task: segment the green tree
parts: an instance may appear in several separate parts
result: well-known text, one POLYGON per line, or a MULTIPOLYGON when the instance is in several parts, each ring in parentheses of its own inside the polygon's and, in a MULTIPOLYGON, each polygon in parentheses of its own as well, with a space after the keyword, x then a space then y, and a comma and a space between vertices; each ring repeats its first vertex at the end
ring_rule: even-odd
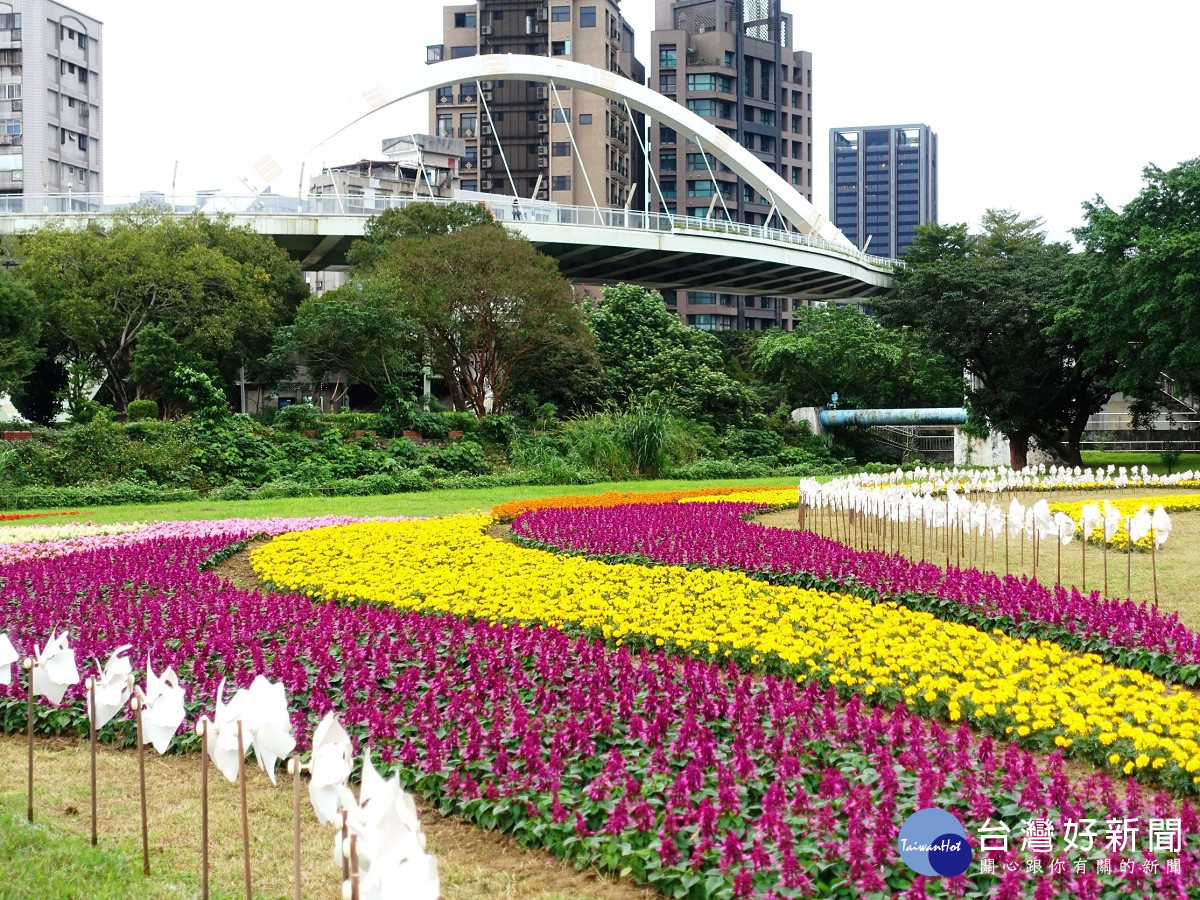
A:
POLYGON ((606 399, 621 406, 637 405, 653 393, 668 402, 677 415, 723 426, 742 424, 755 413, 755 399, 746 386, 724 373, 720 342, 710 334, 683 326, 677 315, 667 310, 661 294, 632 285, 604 286, 601 298, 591 311, 589 323, 596 340, 606 399))
POLYGON ((386 254, 374 260, 363 281, 365 290, 393 300, 400 314, 416 328, 427 362, 449 387, 456 408, 482 415, 503 410, 517 373, 524 367, 556 358, 569 365, 571 355, 586 354, 589 337, 569 283, 559 274, 555 261, 537 252, 529 242, 493 225, 476 225, 423 237, 403 237, 389 242, 386 254))
POLYGON ((501 228, 487 206, 479 203, 454 202, 446 204, 430 203, 410 203, 402 208, 391 208, 368 220, 363 238, 355 242, 347 255, 348 262, 361 276, 387 258, 396 243, 403 240, 427 238, 481 226, 501 228))
POLYGON ((1157 395, 1162 372, 1174 379, 1185 394, 1200 394, 1200 157, 1166 171, 1151 165, 1143 170, 1143 190, 1118 213, 1099 197, 1084 205, 1086 224, 1074 232, 1076 237, 1093 256, 1093 265, 1077 279, 1088 315, 1088 336, 1095 343, 1097 352, 1115 358, 1121 364, 1114 383, 1127 394, 1149 401, 1157 395))
POLYGON ((40 299, 5 268, 0 273, 0 395, 18 393, 24 385, 25 379, 32 373, 41 354, 39 348, 42 326, 42 313, 40 299))
MULTIPOLYGON (((275 354, 302 356, 309 374, 319 383, 346 375, 349 380, 366 385, 383 397, 391 387, 412 382, 420 369, 416 326, 390 294, 381 289, 381 280, 368 280, 362 284, 353 283, 305 300, 298 308, 294 324, 279 331, 275 354)), ((335 400, 341 394, 335 389, 335 400)))
POLYGON ((793 331, 767 331, 755 343, 750 354, 755 372, 768 382, 781 386, 788 406, 823 406, 836 391, 841 405, 859 408, 959 405, 965 390, 960 368, 941 354, 926 352, 907 331, 884 328, 879 321, 851 307, 804 307, 793 313, 793 331))
POLYGON ((15 274, 41 297, 44 305, 43 340, 76 365, 92 365, 94 378, 104 379, 114 404, 123 412, 134 391, 130 390, 134 351, 143 329, 156 324, 185 350, 207 361, 230 385, 241 365, 266 353, 276 327, 290 316, 307 289, 296 265, 270 241, 245 229, 233 228, 226 218, 213 220, 199 214, 184 218, 171 217, 162 207, 144 206, 118 213, 79 230, 50 225, 22 237, 23 262, 15 274))
POLYGON ((1096 351, 1087 337, 1089 315, 1072 286, 1087 261, 1073 256, 1066 244, 1046 242, 1038 219, 1022 219, 1012 211, 990 210, 983 215, 981 234, 971 235, 965 224, 919 228, 916 243, 906 252, 906 267, 897 273, 895 296, 875 302, 885 324, 911 327, 928 348, 936 348, 973 377, 967 399, 974 416, 1006 435, 1010 442, 1010 464, 1017 469, 1025 466, 1031 437, 1072 465, 1080 465, 1080 441, 1088 416, 1099 410, 1113 393, 1112 378, 1117 368, 1112 358, 1096 351))

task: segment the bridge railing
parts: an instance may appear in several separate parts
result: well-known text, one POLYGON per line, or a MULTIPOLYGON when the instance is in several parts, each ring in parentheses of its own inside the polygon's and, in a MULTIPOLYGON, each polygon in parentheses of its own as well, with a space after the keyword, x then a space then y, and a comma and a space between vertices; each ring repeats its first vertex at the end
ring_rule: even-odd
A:
POLYGON ((903 266, 902 261, 865 254, 854 247, 835 243, 811 235, 713 218, 687 216, 630 209, 563 205, 546 201, 522 199, 515 205, 511 196, 459 191, 453 198, 383 195, 311 194, 306 198, 271 194, 243 195, 219 193, 198 196, 195 203, 181 203, 157 193, 120 197, 81 193, 30 195, 0 195, 0 215, 89 216, 102 215, 139 205, 162 206, 173 212, 185 214, 196 210, 213 214, 280 216, 373 216, 394 208, 403 208, 413 203, 447 204, 454 202, 484 203, 496 219, 519 227, 523 222, 574 226, 659 231, 669 233, 723 234, 821 250, 842 256, 874 269, 888 273, 903 266))

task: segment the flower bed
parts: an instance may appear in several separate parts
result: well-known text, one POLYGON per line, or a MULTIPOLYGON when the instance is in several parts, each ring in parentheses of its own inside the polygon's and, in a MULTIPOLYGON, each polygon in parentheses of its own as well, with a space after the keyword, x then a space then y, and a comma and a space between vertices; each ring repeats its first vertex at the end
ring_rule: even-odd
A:
MULTIPOLYGON (((243 687, 259 672, 283 683, 293 701, 293 719, 305 736, 325 712, 335 708, 359 742, 369 740, 384 763, 397 764, 406 787, 422 792, 441 808, 578 863, 627 873, 673 897, 925 896, 927 882, 900 863, 895 849, 899 825, 916 809, 937 805, 957 812, 972 839, 987 817, 1014 828, 1033 815, 1076 818, 1177 817, 1189 837, 1200 828, 1190 803, 1115 788, 1102 774, 1070 779, 1057 753, 1042 757, 926 721, 903 706, 886 711, 789 678, 747 675, 711 662, 613 646, 551 628, 498 625, 365 604, 320 603, 304 596, 240 591, 197 567, 230 539, 214 531, 206 535, 164 534, 153 540, 111 542, 51 558, 30 558, 0 567, 0 625, 24 651, 56 625, 70 630, 81 659, 102 658, 118 643, 131 643, 135 666, 153 652, 155 666, 173 665, 188 686, 191 712, 209 705, 222 676, 243 687)), ((1093 897, 1121 891, 1180 900, 1200 892, 1200 855, 1190 839, 1180 855, 1181 872, 1083 873, 1029 874, 1014 843, 992 876, 972 872, 944 883, 953 895, 1019 897, 1041 890, 1093 897)), ((75 686, 70 708, 41 717, 38 729, 86 732, 81 686, 75 686)), ((21 726, 25 695, 17 685, 0 690, 2 720, 9 731, 21 726)), ((478 583, 499 591, 467 567, 459 589, 478 583)), ((1038 854, 1044 869, 1069 856, 1038 854)), ((1098 849, 1097 855, 1116 862, 1122 855, 1098 849)))
MULTIPOLYGON (((1127 530, 1128 518, 1132 517, 1145 506, 1151 509, 1160 505, 1169 513, 1200 510, 1200 494, 1186 494, 1184 495, 1169 495, 1151 498, 1123 498, 1107 501, 1121 512, 1122 519, 1115 535, 1109 546, 1116 550, 1128 549, 1129 535, 1127 530)), ((1062 512, 1068 515, 1080 526, 1082 507, 1098 501, 1079 501, 1077 502, 1057 502, 1048 504, 1052 512, 1062 512)), ((1089 542, 1104 545, 1104 530, 1102 524, 1085 537, 1089 542)), ((1136 548, 1147 551, 1151 549, 1151 538, 1149 534, 1134 544, 1136 548)))
POLYGON ((729 502, 714 504, 662 504, 637 508, 540 510, 521 517, 513 523, 513 534, 545 545, 603 558, 638 557, 672 565, 701 565, 781 576, 780 581, 799 580, 812 586, 858 588, 869 598, 881 597, 950 619, 990 630, 998 628, 1017 636, 1051 639, 1072 649, 1103 654, 1106 659, 1193 686, 1200 682, 1200 636, 1183 625, 1176 614, 1163 613, 1148 604, 1101 598, 1096 591, 1084 596, 1075 589, 1046 586, 1021 576, 1002 576, 973 569, 948 569, 880 552, 858 550, 809 532, 766 527, 745 520, 758 506, 729 502))
MULTIPOLYGON (((329 600, 382 602, 401 608, 502 622, 524 622, 571 628, 620 643, 667 648, 718 660, 730 657, 743 667, 813 678, 889 702, 902 702, 923 714, 964 720, 1043 748, 1060 747, 1092 763, 1145 771, 1181 790, 1195 790, 1200 781, 1200 697, 1178 690, 1143 672, 1103 664, 1098 656, 1067 651, 1057 644, 990 633, 917 611, 848 595, 764 583, 739 572, 605 563, 521 548, 486 535, 489 518, 466 516, 419 522, 373 522, 283 535, 251 554, 258 575, 278 587, 329 600)), ((562 512, 568 515, 601 513, 648 519, 659 506, 562 512)))

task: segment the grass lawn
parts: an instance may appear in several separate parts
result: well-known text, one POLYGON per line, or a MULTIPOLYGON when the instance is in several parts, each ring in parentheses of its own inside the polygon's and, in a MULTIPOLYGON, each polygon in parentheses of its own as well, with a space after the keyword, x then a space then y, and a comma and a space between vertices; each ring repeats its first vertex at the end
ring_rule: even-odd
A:
MULTIPOLYGON (((1112 452, 1090 451, 1081 453, 1084 466, 1093 468, 1106 467, 1111 464, 1119 468, 1123 466, 1129 468, 1146 466, 1151 473, 1163 475, 1168 474, 1166 466, 1162 462, 1159 454, 1155 452, 1112 452)), ((1173 468, 1176 473, 1190 469, 1195 470, 1200 469, 1200 453, 1187 452, 1182 454, 1180 460, 1173 468)))
POLYGON ((458 489, 363 497, 290 498, 217 502, 208 500, 142 505, 135 504, 82 508, 79 516, 26 519, 3 523, 7 525, 56 524, 89 521, 97 523, 208 519, 318 516, 322 515, 431 517, 474 511, 489 512, 492 506, 512 500, 567 495, 587 495, 613 491, 653 491, 686 490, 735 484, 741 486, 794 486, 798 480, 792 476, 741 480, 721 479, 702 481, 660 480, 615 482, 585 485, 526 486, 476 489, 458 489))

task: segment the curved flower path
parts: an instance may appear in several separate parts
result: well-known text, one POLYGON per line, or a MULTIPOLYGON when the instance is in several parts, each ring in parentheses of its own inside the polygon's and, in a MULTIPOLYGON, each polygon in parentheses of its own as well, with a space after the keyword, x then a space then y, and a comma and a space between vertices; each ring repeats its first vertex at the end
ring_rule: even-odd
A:
MULTIPOLYGON (((1200 890, 1200 856, 1194 841, 1200 824, 1190 802, 1146 793, 1132 780, 1119 789, 1104 774, 1070 775, 1058 753, 1035 755, 960 727, 948 729, 900 706, 885 710, 790 677, 745 674, 733 665, 636 649, 536 624, 492 623, 380 605, 322 602, 300 594, 245 592, 199 567, 212 553, 262 529, 259 522, 206 529, 187 526, 78 540, 78 549, 47 556, 46 547, 0 564, 0 625, 22 650, 56 626, 69 628, 82 657, 104 657, 116 643, 133 643, 135 664, 152 652, 156 666, 174 665, 190 688, 190 713, 209 705, 221 676, 245 686, 259 671, 284 683, 295 704, 293 719, 304 736, 328 709, 337 709, 357 740, 370 742, 385 761, 399 764, 406 783, 449 811, 579 862, 628 872, 672 897, 925 896, 1020 897, 1195 896, 1200 890), (929 881, 905 868, 896 854, 897 827, 911 812, 931 804, 954 809, 973 835, 986 818, 1014 827, 1032 816, 1099 820, 1127 818, 1149 819, 1180 818, 1186 841, 1178 873, 1166 872, 1150 853, 1097 850, 1082 856, 1022 853, 1017 830, 995 874, 929 881), (1059 859, 1089 859, 1087 872, 1051 871, 1059 859), (1094 859, 1109 859, 1114 875, 1097 874, 1094 859), (1121 860, 1136 861, 1135 871, 1118 875, 1121 860), (1049 874, 1026 874, 1031 857, 1049 874)), ((22 692, 14 687, 0 691, 0 714, 9 730, 22 718, 22 692)), ((38 726, 85 730, 80 688, 75 687, 67 720, 48 717, 38 726)), ((489 579, 460 556, 464 591, 489 579)), ((319 523, 272 525, 278 533, 319 523)))

